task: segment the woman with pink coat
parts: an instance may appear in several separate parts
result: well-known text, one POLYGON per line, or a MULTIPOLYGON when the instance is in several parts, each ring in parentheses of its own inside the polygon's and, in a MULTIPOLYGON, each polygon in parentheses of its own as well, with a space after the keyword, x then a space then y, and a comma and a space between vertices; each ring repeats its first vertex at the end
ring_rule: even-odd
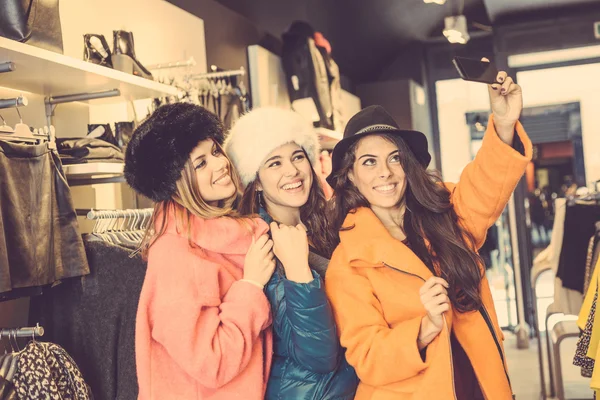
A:
POLYGON ((274 271, 273 244, 266 234, 268 227, 261 219, 242 218, 233 211, 239 196, 238 177, 229 160, 222 150, 223 128, 218 118, 202 107, 180 103, 161 107, 136 130, 126 150, 125 177, 131 188, 156 202, 152 223, 140 248, 149 262, 137 312, 135 347, 140 400, 244 399, 258 400, 264 397, 271 362, 272 346, 270 305, 262 289, 274 271))

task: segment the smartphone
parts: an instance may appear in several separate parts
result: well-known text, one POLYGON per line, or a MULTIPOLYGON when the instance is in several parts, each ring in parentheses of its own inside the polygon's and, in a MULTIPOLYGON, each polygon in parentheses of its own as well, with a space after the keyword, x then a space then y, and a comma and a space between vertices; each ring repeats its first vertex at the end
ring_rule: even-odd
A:
POLYGON ((461 57, 454 57, 452 61, 461 77, 463 80, 491 84, 498 83, 497 80, 498 71, 495 65, 488 61, 483 61, 476 59, 461 57))

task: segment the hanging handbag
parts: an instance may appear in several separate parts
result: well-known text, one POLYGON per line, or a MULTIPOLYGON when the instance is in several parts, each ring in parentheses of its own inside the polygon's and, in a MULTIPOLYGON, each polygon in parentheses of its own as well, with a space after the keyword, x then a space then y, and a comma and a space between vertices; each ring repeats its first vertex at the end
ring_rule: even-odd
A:
POLYGON ((3 0, 3 4, 0 8, 0 35, 7 38, 59 53, 63 54, 63 46, 62 33, 59 10, 59 0, 3 0))

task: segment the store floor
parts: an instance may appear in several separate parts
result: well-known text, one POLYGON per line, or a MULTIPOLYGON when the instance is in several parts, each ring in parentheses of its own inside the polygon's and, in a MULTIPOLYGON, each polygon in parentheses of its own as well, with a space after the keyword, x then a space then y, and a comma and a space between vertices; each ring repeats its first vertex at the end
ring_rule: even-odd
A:
MULTIPOLYGON (((513 334, 505 332, 505 348, 513 390, 517 400, 540 400, 540 381, 538 361, 537 344, 535 339, 530 340, 530 348, 525 350, 518 350, 516 346, 516 338, 513 334)), ((581 377, 580 368, 572 365, 572 361, 575 350, 577 340, 568 338, 564 341, 561 347, 561 357, 563 361, 562 368, 566 399, 593 399, 593 395, 591 389, 589 389, 589 379, 581 377)), ((548 376, 546 371, 546 383, 548 386, 548 376)))

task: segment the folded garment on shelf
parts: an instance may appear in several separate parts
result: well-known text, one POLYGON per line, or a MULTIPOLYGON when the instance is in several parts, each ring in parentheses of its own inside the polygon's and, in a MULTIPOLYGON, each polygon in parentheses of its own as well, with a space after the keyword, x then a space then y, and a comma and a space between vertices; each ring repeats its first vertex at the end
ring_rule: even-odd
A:
POLYGON ((87 138, 95 138, 103 140, 118 147, 118 143, 110 124, 88 124, 88 131, 87 138))
POLYGON ((95 162, 124 162, 124 155, 118 147, 100 139, 92 138, 57 138, 57 149, 63 164, 75 164, 95 162))

